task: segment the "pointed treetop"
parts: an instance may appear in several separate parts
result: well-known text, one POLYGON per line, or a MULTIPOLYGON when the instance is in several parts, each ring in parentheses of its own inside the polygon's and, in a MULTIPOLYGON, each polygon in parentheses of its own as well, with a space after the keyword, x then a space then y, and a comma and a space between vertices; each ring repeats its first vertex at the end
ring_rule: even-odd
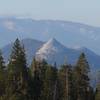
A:
POLYGON ((83 51, 80 56, 81 57, 85 57, 85 53, 83 51))
POLYGON ((5 63, 2 55, 2 51, 0 49, 0 69, 4 69, 5 67, 4 63, 5 63))

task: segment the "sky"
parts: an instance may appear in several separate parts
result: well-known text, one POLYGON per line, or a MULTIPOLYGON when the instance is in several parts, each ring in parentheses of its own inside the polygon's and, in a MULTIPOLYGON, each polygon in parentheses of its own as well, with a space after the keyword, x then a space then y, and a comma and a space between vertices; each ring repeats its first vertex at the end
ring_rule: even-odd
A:
POLYGON ((70 21, 79 22, 95 26, 99 26, 100 28, 100 0, 0 0, 0 16, 9 16, 26 17, 30 17, 34 19, 46 19, 63 20, 70 21))

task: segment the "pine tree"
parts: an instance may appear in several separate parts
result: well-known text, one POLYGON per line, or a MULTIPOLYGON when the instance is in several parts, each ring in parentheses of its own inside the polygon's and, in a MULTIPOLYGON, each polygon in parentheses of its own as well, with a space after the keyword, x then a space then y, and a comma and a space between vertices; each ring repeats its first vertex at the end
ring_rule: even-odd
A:
POLYGON ((97 86, 95 98, 95 100, 100 100, 100 82, 97 86))
POLYGON ((31 69, 31 71, 33 79, 33 88, 32 86, 33 90, 33 94, 34 100, 38 100, 42 98, 40 98, 41 96, 41 94, 43 90, 44 86, 45 75, 46 69, 48 65, 46 61, 44 60, 40 61, 36 61, 35 57, 32 62, 31 69))
MULTIPOLYGON (((19 39, 16 39, 13 46, 11 55, 10 57, 8 66, 6 68, 2 54, 0 50, 0 100, 94 100, 94 92, 92 87, 91 87, 89 82, 90 80, 88 75, 90 71, 89 65, 87 61, 86 57, 84 53, 81 54, 74 68, 73 69, 71 65, 67 65, 67 64, 62 65, 60 69, 57 69, 57 66, 55 62, 54 66, 48 64, 45 60, 39 61, 38 61, 34 58, 30 68, 27 67, 27 63, 26 59, 24 46, 20 43, 19 39)), ((96 90, 95 100, 100 100, 100 80, 99 78, 96 90)))
POLYGON ((88 93, 87 93, 88 95, 87 98, 88 96, 87 100, 95 100, 95 95, 94 88, 90 86, 89 89, 88 93))
POLYGON ((56 99, 57 95, 57 89, 56 91, 57 87, 57 69, 55 67, 49 66, 48 66, 46 71, 44 83, 44 87, 41 95, 42 100, 58 100, 56 99))
POLYGON ((31 73, 33 77, 34 75, 34 73, 37 69, 39 72, 40 76, 42 79, 42 81, 45 77, 45 72, 48 65, 46 61, 43 59, 42 61, 38 61, 34 58, 31 65, 31 73))
POLYGON ((100 100, 100 72, 99 70, 97 81, 96 92, 95 96, 95 100, 100 100))
POLYGON ((53 100, 59 100, 59 91, 58 93, 59 89, 59 85, 58 81, 59 83, 58 76, 58 71, 56 62, 55 61, 53 68, 54 68, 53 71, 54 69, 54 74, 55 80, 54 87, 53 100))
POLYGON ((60 87, 59 93, 59 97, 60 99, 58 100, 75 100, 70 98, 72 98, 72 90, 73 92, 72 84, 73 86, 72 81, 73 83, 72 74, 72 70, 70 65, 65 64, 63 65, 62 65, 60 70, 59 71, 59 89, 60 87))
POLYGON ((68 93, 69 97, 68 100, 76 100, 76 94, 75 96, 76 88, 76 87, 74 83, 75 81, 74 75, 74 71, 72 65, 68 65, 68 86, 69 90, 68 93))
POLYGON ((75 68, 75 75, 76 83, 75 81, 76 87, 76 89, 77 93, 76 91, 77 95, 76 93, 77 97, 77 100, 87 100, 88 96, 89 88, 90 87, 89 82, 89 78, 88 74, 90 71, 89 65, 86 58, 84 53, 82 53, 79 58, 75 68))
POLYGON ((28 90, 28 73, 26 61, 25 52, 24 48, 21 44, 19 40, 20 39, 16 39, 16 40, 13 46, 12 52, 10 58, 10 60, 8 66, 8 78, 7 89, 6 93, 7 92, 9 96, 17 95, 25 100, 27 100, 28 97, 29 99, 28 90))
POLYGON ((40 62, 38 60, 37 62, 35 58, 34 58, 31 65, 31 74, 33 79, 33 83, 32 87, 33 91, 33 99, 35 100, 39 100, 41 93, 41 89, 42 85, 41 87, 42 83, 40 76, 40 71, 41 73, 40 66, 40 62))
POLYGON ((5 93, 5 77, 6 79, 5 74, 6 74, 5 71, 5 65, 3 57, 1 51, 0 52, 0 99, 5 93))

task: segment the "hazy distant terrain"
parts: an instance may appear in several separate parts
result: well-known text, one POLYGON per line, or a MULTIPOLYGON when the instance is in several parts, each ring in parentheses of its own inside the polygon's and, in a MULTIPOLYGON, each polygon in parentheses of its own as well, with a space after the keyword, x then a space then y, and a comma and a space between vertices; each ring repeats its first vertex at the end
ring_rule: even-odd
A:
POLYGON ((46 41, 53 37, 54 37, 58 40, 62 42, 65 46, 69 46, 76 47, 81 45, 82 46, 86 46, 84 47, 90 48, 97 53, 100 54, 100 45, 99 47, 100 39, 100 28, 98 27, 94 27, 78 23, 66 21, 62 21, 56 20, 55 21, 51 20, 37 20, 21 18, 7 18, 1 17, 0 20, 0 36, 1 34, 0 40, 1 40, 0 44, 2 47, 9 42, 14 41, 16 37, 23 38, 34 38, 38 40, 46 40, 46 41))

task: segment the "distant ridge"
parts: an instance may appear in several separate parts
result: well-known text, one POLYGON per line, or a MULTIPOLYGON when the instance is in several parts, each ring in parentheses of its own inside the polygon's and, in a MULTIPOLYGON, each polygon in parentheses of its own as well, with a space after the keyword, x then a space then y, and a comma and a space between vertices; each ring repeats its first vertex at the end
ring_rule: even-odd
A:
POLYGON ((50 39, 48 38, 56 37, 56 39, 61 41, 64 45, 74 46, 75 45, 81 45, 86 47, 89 48, 93 49, 93 51, 98 52, 96 53, 100 54, 100 47, 98 46, 100 42, 100 27, 95 27, 84 24, 69 21, 51 20, 34 20, 30 18, 25 18, 7 17, 0 17, 0 34, 2 34, 2 37, 0 37, 1 43, 2 46, 4 42, 6 45, 9 41, 17 39, 16 38, 16 37, 27 38, 27 37, 42 40, 44 41, 50 39), (6 38, 6 41, 3 40, 6 38), (8 34, 10 35, 7 35, 8 34))
MULTIPOLYGON (((88 60, 91 67, 92 71, 100 70, 100 56, 95 53, 89 49, 84 47, 81 48, 81 47, 78 49, 69 48, 60 43, 59 41, 54 38, 49 40, 46 42, 39 41, 34 39, 28 39, 30 38, 26 39, 22 39, 24 40, 20 41, 24 44, 26 52, 26 55, 28 62, 27 62, 29 66, 31 64, 33 57, 36 57, 38 60, 38 58, 42 60, 43 59, 47 60, 48 63, 53 64, 55 63, 53 62, 57 62, 58 65, 64 64, 65 58, 69 64, 71 64, 75 65, 76 62, 81 52, 84 52, 86 54, 87 58, 87 60, 88 60)), ((12 44, 9 44, 3 48, 2 49, 4 57, 6 61, 7 62, 8 62, 9 56, 11 52, 12 44)))

